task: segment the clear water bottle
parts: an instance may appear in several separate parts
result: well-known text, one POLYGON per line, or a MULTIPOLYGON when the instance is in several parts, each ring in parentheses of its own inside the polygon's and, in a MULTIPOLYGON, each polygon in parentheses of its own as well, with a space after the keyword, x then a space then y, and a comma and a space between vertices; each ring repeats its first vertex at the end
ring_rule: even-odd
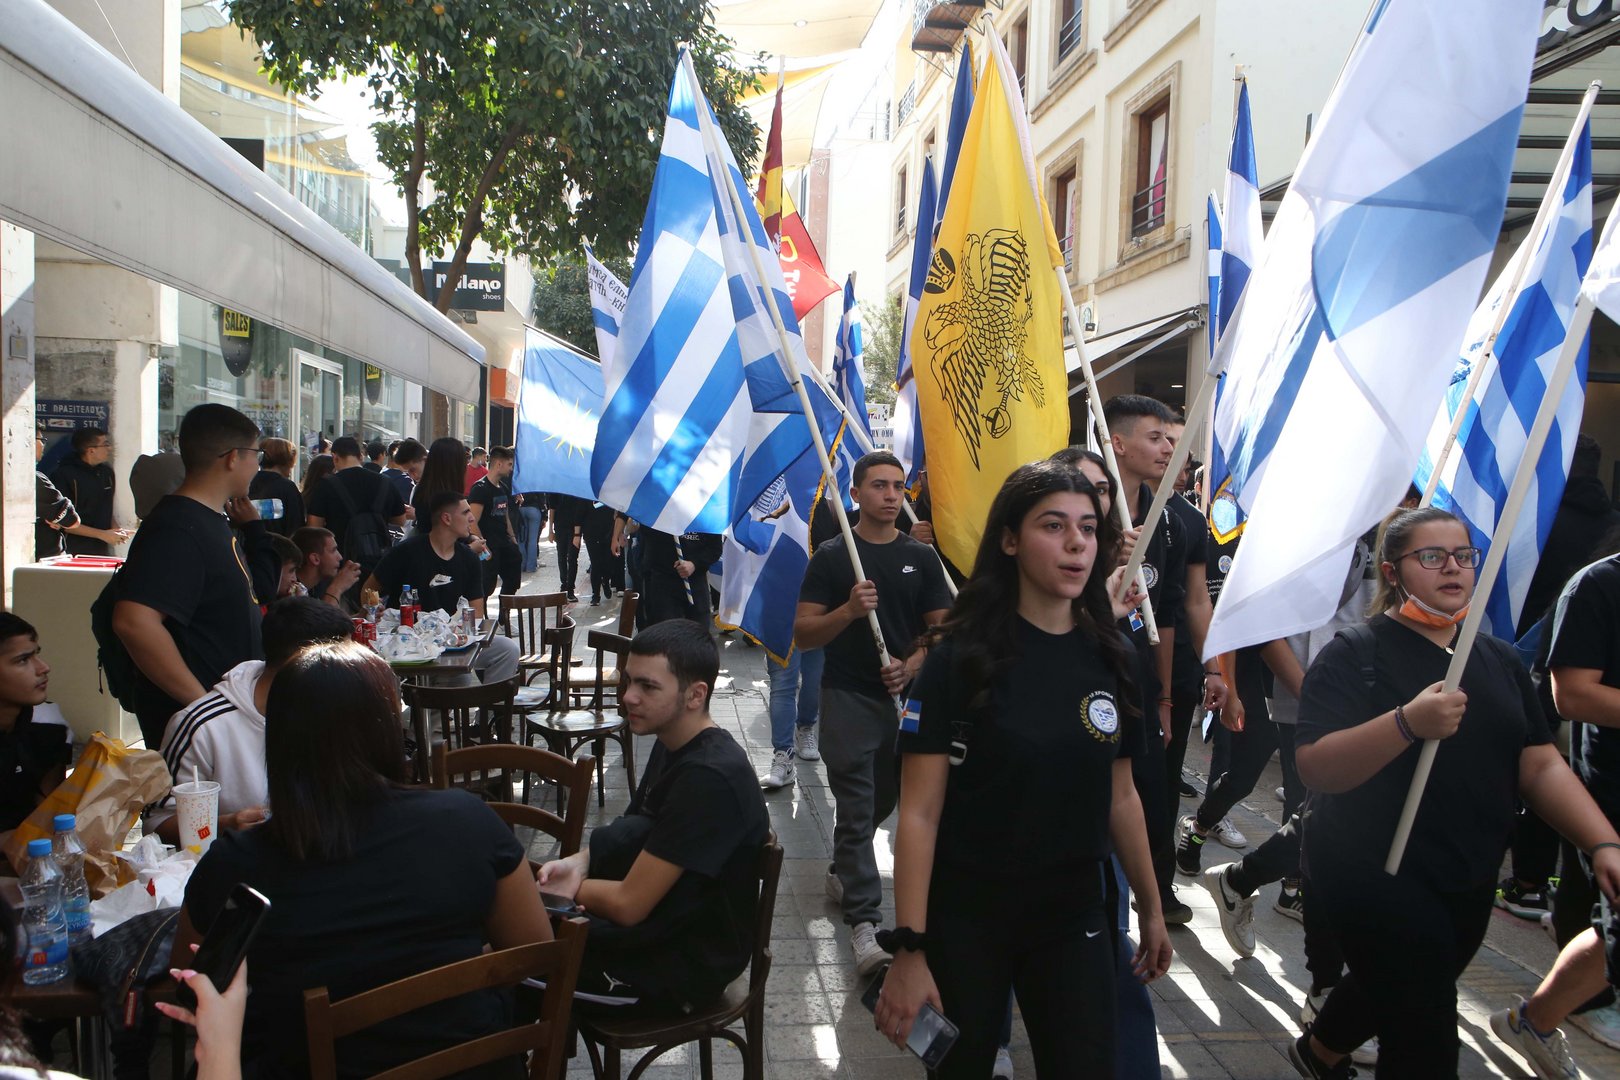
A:
POLYGON ((20 883, 23 902, 22 930, 27 940, 24 953, 23 981, 30 986, 48 985, 62 980, 68 975, 68 941, 61 900, 61 873, 52 854, 52 839, 40 838, 29 842, 27 850, 28 862, 20 883))
POLYGON ((454 622, 454 626, 470 638, 474 633, 476 626, 476 619, 469 601, 465 596, 458 597, 454 622))
POLYGON ((73 814, 58 814, 53 819, 54 838, 52 844, 53 857, 62 873, 61 895, 63 912, 70 946, 76 946, 90 941, 93 936, 91 909, 91 897, 84 873, 85 850, 76 833, 76 820, 73 814))
POLYGON ((262 520, 268 521, 281 519, 284 515, 284 507, 281 499, 262 499, 250 500, 262 520))

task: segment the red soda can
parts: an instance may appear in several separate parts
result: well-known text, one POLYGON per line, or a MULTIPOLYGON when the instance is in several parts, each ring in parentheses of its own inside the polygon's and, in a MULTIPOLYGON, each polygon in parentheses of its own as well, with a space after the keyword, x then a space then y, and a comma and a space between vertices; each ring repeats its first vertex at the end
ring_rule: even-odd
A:
POLYGON ((417 615, 421 608, 417 605, 402 605, 400 609, 400 624, 403 626, 414 626, 415 624, 417 615))
POLYGON ((367 640, 366 631, 366 622, 364 618, 355 616, 352 620, 353 628, 353 641, 364 644, 367 640))

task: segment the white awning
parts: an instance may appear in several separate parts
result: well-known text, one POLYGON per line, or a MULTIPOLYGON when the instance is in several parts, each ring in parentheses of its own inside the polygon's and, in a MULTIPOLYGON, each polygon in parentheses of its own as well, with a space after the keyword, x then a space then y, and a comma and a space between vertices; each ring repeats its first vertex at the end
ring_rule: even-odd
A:
POLYGON ((464 401, 478 400, 483 348, 361 250, 41 0, 3 0, 0 12, 0 218, 176 289, 241 312, 464 401))

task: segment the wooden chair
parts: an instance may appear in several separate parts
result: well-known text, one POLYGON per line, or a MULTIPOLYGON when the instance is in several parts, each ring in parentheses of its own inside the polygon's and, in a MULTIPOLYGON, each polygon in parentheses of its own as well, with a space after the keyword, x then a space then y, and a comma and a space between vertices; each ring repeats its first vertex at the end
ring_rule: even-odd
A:
POLYGON ((665 1052, 688 1043, 698 1042, 702 1078, 713 1080, 713 1039, 725 1039, 742 1053, 744 1080, 764 1080, 764 994, 772 963, 770 943, 776 896, 784 853, 773 832, 769 834, 760 852, 758 867, 759 895, 753 953, 748 971, 733 982, 717 1000, 690 1013, 615 1015, 610 1011, 581 1012, 576 1018, 578 1033, 584 1041, 596 1080, 621 1080, 621 1051, 650 1048, 629 1073, 628 1080, 636 1080, 665 1052), (740 1019, 744 1030, 739 1033, 732 1028, 740 1019))
POLYGON ((635 628, 634 620, 639 602, 639 593, 632 590, 621 592, 621 608, 616 631, 620 636, 627 637, 633 636, 635 628))
POLYGON ((572 649, 572 641, 557 640, 554 662, 562 680, 560 696, 554 689, 547 701, 563 703, 545 712, 533 711, 524 716, 523 740, 526 744, 538 735, 553 752, 569 758, 581 747, 590 744, 596 761, 599 806, 605 806, 605 751, 608 740, 618 743, 626 770, 629 789, 633 792, 636 785, 633 734, 618 709, 622 664, 613 669, 606 667, 606 656, 622 656, 628 651, 628 639, 602 631, 589 631, 586 644, 597 648, 594 675, 578 681, 561 652, 572 649))
POLYGON ((442 728, 445 741, 453 748, 495 742, 512 743, 513 719, 516 709, 515 699, 520 676, 499 683, 452 686, 426 686, 410 682, 402 683, 401 691, 403 701, 410 711, 416 747, 416 781, 427 784, 432 776, 429 768, 431 748, 427 717, 429 711, 439 711, 443 717, 442 728))
POLYGON ((520 772, 523 776, 523 802, 485 799, 493 809, 510 827, 528 827, 557 839, 560 858, 579 852, 582 842, 588 796, 596 760, 588 756, 574 761, 540 748, 523 745, 491 745, 466 747, 452 751, 442 742, 433 747, 433 785, 441 790, 460 785, 482 795, 491 785, 520 772), (561 815, 527 804, 531 775, 558 784, 560 794, 566 789, 566 805, 561 815), (459 785, 456 778, 466 778, 459 785))
POLYGON ((549 656, 545 648, 543 637, 546 629, 555 625, 563 615, 567 602, 566 593, 557 592, 544 594, 507 596, 502 598, 501 619, 507 634, 518 642, 520 654, 519 663, 524 683, 530 682, 535 674, 547 668, 549 656))
POLYGON ((546 982, 538 1020, 454 1046, 378 1074, 377 1080, 432 1080, 506 1058, 529 1055, 528 1076, 533 1080, 553 1080, 563 1075, 573 992, 580 968, 587 931, 582 921, 568 920, 556 925, 557 940, 501 950, 425 972, 332 1003, 326 987, 306 991, 304 997, 310 1069, 312 1080, 335 1080, 338 1074, 334 1045, 337 1040, 403 1014, 477 990, 515 986, 530 977, 546 982))

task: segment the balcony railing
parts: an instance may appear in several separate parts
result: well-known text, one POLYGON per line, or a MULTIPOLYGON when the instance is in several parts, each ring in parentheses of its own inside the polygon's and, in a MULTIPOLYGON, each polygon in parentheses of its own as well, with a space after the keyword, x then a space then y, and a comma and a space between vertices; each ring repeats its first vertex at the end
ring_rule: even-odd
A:
POLYGON ((912 49, 921 52, 951 52, 965 30, 984 9, 986 0, 916 0, 913 17, 912 49))
POLYGON ((1080 44, 1082 29, 1082 9, 1077 2, 1073 15, 1059 29, 1057 51, 1060 59, 1069 55, 1080 44))
POLYGON ((1065 271, 1073 271, 1073 236, 1072 234, 1063 236, 1059 240, 1059 245, 1063 256, 1065 271))
POLYGON ((895 234, 897 237, 904 236, 907 230, 907 210, 906 206, 902 204, 897 208, 895 224, 895 234))
POLYGON ((901 97, 897 107, 896 128, 903 126, 915 108, 917 92, 917 87, 914 81, 901 97))
POLYGON ((1164 225, 1167 187, 1167 178, 1158 181, 1136 193, 1132 201, 1132 237, 1138 237, 1148 234, 1164 225))

